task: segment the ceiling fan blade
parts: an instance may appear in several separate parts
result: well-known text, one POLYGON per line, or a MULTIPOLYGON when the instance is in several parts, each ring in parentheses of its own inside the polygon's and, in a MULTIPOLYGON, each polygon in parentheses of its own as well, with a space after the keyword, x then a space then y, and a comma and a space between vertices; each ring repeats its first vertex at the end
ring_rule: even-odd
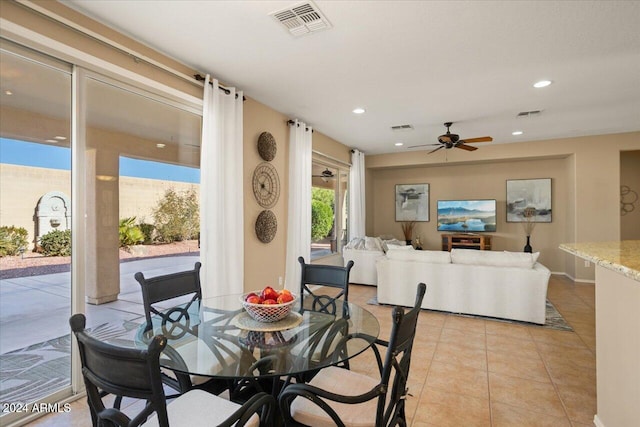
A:
POLYGON ((407 148, 414 148, 430 146, 437 146, 442 144, 423 144, 421 145, 408 146, 407 148))
POLYGON ((428 154, 430 154, 443 148, 446 148, 443 146, 441 146, 427 153, 428 154))
POLYGON ((489 142, 490 142, 494 139, 493 138, 489 136, 485 136, 485 137, 472 138, 466 139, 463 141, 461 142, 468 143, 489 142))
POLYGON ((477 147, 467 145, 463 144, 458 144, 460 145, 456 145, 456 148, 460 148, 469 151, 474 151, 478 149, 477 147))

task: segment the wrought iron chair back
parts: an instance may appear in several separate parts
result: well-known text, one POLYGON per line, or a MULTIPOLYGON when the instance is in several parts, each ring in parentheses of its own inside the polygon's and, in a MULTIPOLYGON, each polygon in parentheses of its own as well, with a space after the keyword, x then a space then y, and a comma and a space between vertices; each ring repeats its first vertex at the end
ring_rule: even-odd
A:
MULTIPOLYGON (((300 297, 302 302, 301 307, 309 307, 314 311, 336 314, 336 300, 341 298, 344 302, 343 307, 348 308, 348 288, 350 271, 354 264, 351 260, 345 267, 315 264, 307 264, 302 256, 297 259, 301 265, 300 297), (339 289, 338 294, 330 296, 317 293, 308 286, 313 285, 324 286, 339 289), (304 303, 307 296, 312 298, 310 305, 304 303)), ((348 318, 348 313, 342 313, 347 315, 348 318)))
MULTIPOLYGON (((166 349, 167 341, 163 335, 156 335, 150 342, 146 349, 120 347, 95 339, 86 332, 86 317, 82 314, 75 314, 68 320, 77 340, 93 427, 135 427, 143 425, 155 412, 158 427, 169 427, 169 412, 162 382, 159 360, 161 352, 166 349), (144 407, 131 418, 120 410, 119 403, 122 396, 146 401, 144 407), (115 407, 107 407, 103 399, 109 393, 117 396, 115 407)), ((259 413, 261 425, 271 425, 276 403, 274 397, 266 393, 257 393, 241 406, 237 404, 237 409, 226 410, 227 416, 216 412, 214 407, 224 400, 199 390, 186 393, 177 399, 185 403, 176 404, 177 419, 188 419, 194 415, 193 411, 203 411, 196 417, 201 420, 206 419, 206 425, 214 424, 225 427, 244 426, 254 414, 259 413), (208 407, 206 402, 213 406, 208 407)))
POLYGON ((154 277, 146 278, 142 272, 137 272, 134 276, 141 286, 143 298, 143 303, 148 330, 152 328, 151 317, 153 314, 163 317, 163 327, 167 322, 178 323, 188 314, 188 309, 193 302, 201 300, 202 296, 201 291, 200 275, 201 263, 196 262, 193 270, 178 272, 154 277), (156 308, 154 304, 188 295, 192 295, 191 300, 183 307, 176 309, 178 316, 176 318, 174 312, 164 313, 156 308))
MULTIPOLYGON (((417 322, 426 289, 425 283, 420 283, 417 288, 415 304, 413 308, 407 312, 401 307, 394 307, 392 314, 392 328, 389 341, 377 339, 375 345, 371 347, 374 352, 380 375, 380 382, 370 390, 365 393, 355 396, 349 396, 322 389, 314 386, 315 379, 309 384, 291 384, 282 391, 279 397, 279 404, 286 426, 304 426, 292 417, 292 404, 295 399, 305 399, 320 408, 326 415, 326 421, 341 427, 346 426, 330 403, 337 402, 351 404, 360 404, 377 398, 375 420, 370 424, 377 427, 402 425, 406 426, 405 401, 408 393, 407 384, 413 347, 416 331, 417 322), (386 347, 386 352, 383 360, 381 353, 377 346, 386 347)), ((341 351, 341 347, 346 347, 349 340, 364 338, 355 334, 344 337, 336 350, 341 351)), ((341 382, 345 383, 349 382, 350 371, 341 375, 341 382)), ((316 376, 321 376, 324 372, 320 370, 316 376)))
POLYGON ((94 425, 124 425, 137 426, 142 424, 153 412, 157 413, 161 425, 168 425, 166 410, 166 401, 160 374, 159 357, 166 344, 166 339, 161 336, 155 336, 146 349, 139 349, 119 347, 102 342, 88 335, 85 330, 86 318, 81 313, 70 317, 70 326, 77 339, 89 407, 94 425), (104 393, 124 397, 129 397, 148 401, 143 409, 131 420, 127 421, 126 416, 117 409, 106 407, 103 401, 104 393))

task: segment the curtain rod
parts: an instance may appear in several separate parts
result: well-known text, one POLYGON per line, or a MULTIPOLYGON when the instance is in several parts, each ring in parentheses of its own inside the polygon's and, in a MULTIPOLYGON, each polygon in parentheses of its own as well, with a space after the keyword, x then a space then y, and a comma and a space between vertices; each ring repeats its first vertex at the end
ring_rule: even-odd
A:
MULTIPOLYGON (((199 74, 195 74, 194 76, 195 80, 204 82, 206 79, 205 77, 199 74)), ((228 96, 231 92, 229 89, 219 84, 218 88, 227 94, 228 96)), ((243 101, 246 101, 246 99, 243 95, 243 101)), ((236 93, 235 97, 238 98, 238 94, 236 93)), ((213 82, 208 82, 213 86, 213 82)))
MULTIPOLYGON (((293 120, 289 120, 286 122, 288 125, 292 125, 295 124, 295 121, 293 120)), ((309 127, 305 127, 305 131, 308 131, 309 129, 309 127)), ((298 122, 297 126, 299 127, 300 125, 298 122)), ((312 130, 311 129, 312 133, 314 132, 313 128, 312 130)))

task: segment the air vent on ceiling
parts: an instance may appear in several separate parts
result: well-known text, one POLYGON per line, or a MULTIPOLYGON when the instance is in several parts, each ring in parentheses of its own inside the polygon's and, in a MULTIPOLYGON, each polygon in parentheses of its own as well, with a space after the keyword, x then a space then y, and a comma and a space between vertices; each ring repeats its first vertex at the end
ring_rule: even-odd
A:
POLYGON ((281 23, 290 34, 296 37, 302 36, 314 32, 326 29, 331 28, 331 25, 314 3, 310 1, 306 1, 278 11, 270 13, 279 23, 281 23))
POLYGON ((392 131, 398 132, 399 131, 408 131, 413 130, 413 126, 409 124, 404 124, 406 125, 401 125, 391 126, 392 131))
POLYGON ((517 117, 529 117, 537 115, 541 113, 541 110, 534 110, 530 111, 520 112, 517 114, 517 117))

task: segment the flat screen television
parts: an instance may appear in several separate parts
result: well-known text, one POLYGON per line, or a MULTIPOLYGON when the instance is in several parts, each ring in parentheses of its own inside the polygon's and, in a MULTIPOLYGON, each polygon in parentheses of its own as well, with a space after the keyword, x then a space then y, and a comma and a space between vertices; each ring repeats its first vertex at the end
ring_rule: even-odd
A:
POLYGON ((477 232, 496 232, 496 200, 437 200, 437 231, 462 232, 474 233, 477 232))

